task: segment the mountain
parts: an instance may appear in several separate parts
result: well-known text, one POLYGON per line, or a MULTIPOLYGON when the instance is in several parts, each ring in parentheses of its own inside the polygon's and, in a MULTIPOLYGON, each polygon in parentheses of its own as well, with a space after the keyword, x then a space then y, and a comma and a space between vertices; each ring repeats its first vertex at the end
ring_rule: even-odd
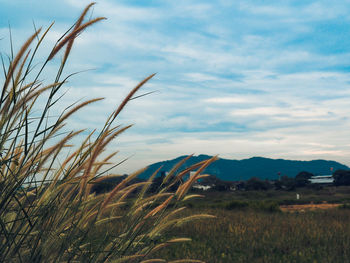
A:
MULTIPOLYGON (((231 181, 247 180, 253 177, 257 177, 261 179, 277 179, 279 172, 281 176, 286 175, 289 177, 295 177, 300 171, 306 171, 316 175, 326 175, 331 174, 331 167, 333 167, 333 171, 340 169, 348 170, 350 168, 340 163, 334 161, 322 160, 302 161, 278 159, 272 159, 260 157, 254 157, 249 159, 237 160, 233 160, 220 158, 220 159, 210 165, 204 172, 215 176, 222 180, 231 181)), ((143 178, 148 178, 157 169, 162 166, 161 171, 166 172, 170 171, 171 168, 186 156, 181 156, 174 159, 151 164, 148 169, 138 177, 143 178)), ((207 159, 211 157, 207 155, 198 155, 191 158, 184 164, 182 168, 186 168, 193 164, 207 159)))

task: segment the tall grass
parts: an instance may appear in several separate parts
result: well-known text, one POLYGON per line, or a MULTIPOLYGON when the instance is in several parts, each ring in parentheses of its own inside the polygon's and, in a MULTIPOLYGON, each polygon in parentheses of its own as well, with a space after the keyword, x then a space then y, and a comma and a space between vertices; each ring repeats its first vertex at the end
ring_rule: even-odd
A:
POLYGON ((263 262, 274 263, 289 263, 294 262, 307 263, 311 262, 326 263, 337 263, 350 262, 350 228, 349 221, 350 211, 346 209, 334 209, 301 213, 290 213, 268 212, 259 210, 237 210, 194 208, 193 210, 185 211, 184 214, 201 213, 210 213, 218 217, 209 224, 203 220, 193 225, 185 225, 174 231, 180 231, 192 238, 193 242, 179 244, 178 246, 157 252, 157 256, 172 259, 183 257, 195 258, 213 263, 242 262, 259 263, 263 262))
MULTIPOLYGON (((89 4, 84 10, 73 26, 58 40, 39 69, 33 66, 36 56, 53 24, 45 30, 40 29, 33 33, 15 55, 10 55, 8 59, 2 58, 4 77, 0 98, 0 262, 139 262, 159 249, 175 243, 189 241, 183 237, 165 239, 164 233, 170 229, 197 218, 211 218, 212 216, 203 214, 180 217, 176 215, 184 209, 181 202, 197 196, 187 196, 187 192, 195 181, 202 177, 201 173, 216 157, 199 163, 184 170, 179 170, 186 160, 181 161, 166 177, 156 193, 152 193, 148 191, 155 174, 146 182, 137 182, 133 181, 142 170, 133 173, 116 185, 112 191, 102 195, 96 195, 91 190, 93 185, 103 180, 110 169, 116 166, 111 161, 116 153, 105 156, 103 154, 111 142, 131 126, 115 125, 120 113, 143 85, 154 76, 149 76, 132 89, 116 110, 112 112, 101 129, 90 133, 78 144, 74 146, 69 143, 83 137, 82 130, 66 132, 66 120, 81 109, 102 99, 100 98, 85 101, 67 108, 55 119, 49 113, 63 98, 58 94, 70 76, 64 77, 63 73, 76 38, 86 29, 104 19, 99 17, 85 21, 85 17, 93 4, 89 4), (62 56, 57 72, 51 83, 41 81, 45 67, 57 56, 62 56), (192 170, 197 171, 187 180, 183 179, 192 170), (70 147, 70 153, 67 157, 63 153, 70 147), (171 191, 174 185, 179 185, 175 191, 171 191)), ((143 262, 164 262, 160 259, 143 262)))

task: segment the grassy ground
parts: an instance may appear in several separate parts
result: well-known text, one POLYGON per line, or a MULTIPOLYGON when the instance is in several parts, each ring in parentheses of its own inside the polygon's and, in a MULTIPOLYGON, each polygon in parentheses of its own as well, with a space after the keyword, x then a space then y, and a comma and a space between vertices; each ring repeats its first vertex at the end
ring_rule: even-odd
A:
MULTIPOLYGON (((267 209, 259 209, 259 206, 251 207, 239 207, 229 210, 217 204, 228 203, 230 198, 240 196, 242 202, 260 202, 252 197, 258 193, 261 202, 284 200, 284 198, 291 197, 296 193, 280 192, 270 192, 250 193, 246 192, 229 194, 215 193, 210 193, 207 198, 200 201, 197 206, 188 209, 186 214, 199 213, 209 213, 218 217, 208 222, 201 221, 185 225, 175 230, 171 234, 181 235, 192 238, 192 242, 170 247, 158 252, 159 257, 170 259, 181 258, 194 258, 209 262, 350 262, 350 209, 343 209, 337 208, 324 211, 319 210, 302 213, 285 213, 276 211, 272 212, 267 209), (219 203, 217 198, 221 195, 223 197, 219 203)), ((305 189, 303 193, 313 200, 332 201, 347 200, 350 193, 346 187, 336 189, 330 188, 319 191, 305 189), (334 195, 327 195, 330 190, 334 195)))
POLYGON ((314 203, 321 203, 325 202, 332 203, 350 203, 350 187, 346 186, 336 187, 330 186, 328 187, 323 187, 320 189, 302 188, 292 191, 269 190, 267 191, 245 191, 223 192, 200 192, 206 197, 200 200, 190 201, 188 206, 200 208, 215 208, 222 207, 231 202, 253 202, 257 201, 274 202, 280 205, 297 204, 301 204, 313 202, 314 203), (298 201, 296 198, 297 192, 301 198, 298 201))

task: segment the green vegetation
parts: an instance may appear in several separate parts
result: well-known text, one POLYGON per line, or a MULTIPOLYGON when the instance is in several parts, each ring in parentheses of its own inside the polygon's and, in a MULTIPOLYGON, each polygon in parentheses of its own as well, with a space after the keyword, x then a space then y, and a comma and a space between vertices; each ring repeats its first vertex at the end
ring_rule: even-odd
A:
POLYGON ((334 176, 334 181, 335 185, 350 185, 350 171, 348 170, 338 170, 334 173, 333 178, 334 176))
POLYGON ((252 191, 241 190, 220 192, 216 191, 201 191, 195 190, 194 193, 203 194, 205 198, 193 201, 188 201, 191 205, 191 207, 198 208, 222 208, 231 202, 269 202, 276 203, 279 205, 284 205, 301 204, 314 203, 316 204, 325 202, 330 203, 350 203, 350 186, 341 186, 337 187, 333 186, 327 186, 320 189, 310 188, 300 188, 293 191, 281 190, 250 190, 252 191), (295 198, 298 192, 300 199, 295 198))
POLYGON ((192 242, 179 245, 159 252, 157 256, 171 259, 176 257, 189 258, 196 258, 210 262, 327 262, 350 262, 350 226, 349 221, 350 211, 349 207, 350 187, 326 187, 320 190, 314 189, 306 189, 301 196, 305 200, 295 200, 296 192, 284 191, 238 191, 230 193, 214 192, 208 193, 205 198, 195 202, 190 202, 189 209, 185 214, 200 213, 209 213, 216 216, 216 219, 210 222, 199 222, 190 226, 183 226, 175 231, 192 238, 192 242), (318 203, 331 202, 344 202, 340 207, 326 210, 318 210, 293 212, 281 212, 277 204, 285 204, 308 203, 313 202, 318 203))
POLYGON ((184 209, 182 202, 192 197, 186 195, 194 182, 202 177, 201 172, 217 158, 213 157, 195 164, 182 171, 178 169, 186 159, 180 162, 163 180, 160 186, 152 193, 148 191, 154 175, 146 182, 132 182, 142 170, 121 179, 109 192, 97 196, 92 190, 94 185, 104 180, 108 171, 115 167, 111 162, 116 153, 104 154, 109 144, 130 127, 114 124, 126 104, 134 98, 136 93, 153 75, 140 82, 126 97, 119 106, 107 119, 102 128, 89 134, 74 146, 72 140, 79 141, 84 130, 70 131, 65 126, 66 120, 80 109, 101 99, 92 99, 66 108, 57 118, 55 108, 62 98, 61 89, 71 75, 64 77, 63 72, 76 37, 89 27, 105 18, 101 17, 85 21, 85 17, 93 4, 89 4, 73 26, 60 38, 44 60, 43 64, 37 64, 36 55, 52 26, 42 33, 40 29, 30 36, 15 55, 12 51, 7 60, 2 57, 4 76, 0 97, 0 262, 139 262, 161 248, 174 243, 190 241, 183 236, 176 238, 172 234, 164 235, 171 229, 194 219, 213 218, 209 215, 202 214, 179 217, 178 213, 184 209), (47 80, 51 75, 45 75, 45 69, 50 64, 50 73, 57 63, 52 63, 63 51, 63 55, 52 83, 44 83, 41 79, 47 80), (197 171, 186 181, 180 180, 193 170, 197 171))
POLYGON ((320 211, 301 213, 294 213, 266 212, 250 210, 199 209, 190 212, 201 213, 210 213, 218 217, 210 223, 198 222, 191 226, 184 226, 176 230, 192 238, 192 242, 160 251, 157 255, 169 259, 178 257, 189 258, 196 258, 210 262, 267 262, 271 263, 278 262, 322 262, 326 263, 333 262, 350 262, 350 226, 349 222, 350 210, 346 209, 333 209, 325 211, 320 211))

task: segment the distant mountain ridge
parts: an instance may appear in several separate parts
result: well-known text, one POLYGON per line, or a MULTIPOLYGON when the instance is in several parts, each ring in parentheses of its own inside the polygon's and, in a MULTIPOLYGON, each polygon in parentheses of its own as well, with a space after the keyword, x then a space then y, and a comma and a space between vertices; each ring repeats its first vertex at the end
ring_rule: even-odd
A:
MULTIPOLYGON (((225 159, 221 158, 209 166, 204 172, 215 176, 222 180, 231 181, 247 180, 253 177, 257 177, 261 179, 277 179, 280 173, 281 176, 286 175, 289 177, 295 177, 300 171, 306 171, 318 175, 326 175, 331 174, 331 166, 334 172, 339 169, 344 169, 348 171, 349 167, 340 163, 335 161, 323 160, 302 161, 279 159, 273 159, 261 157, 253 157, 248 159, 238 160, 225 159)), ((155 163, 149 166, 147 170, 138 177, 143 178, 147 178, 157 169, 163 165, 162 171, 167 172, 171 170, 171 168, 186 156, 181 156, 174 159, 155 163)), ((200 154, 202 155, 194 156, 187 161, 181 168, 186 168, 193 164, 210 158, 211 156, 200 154)))

